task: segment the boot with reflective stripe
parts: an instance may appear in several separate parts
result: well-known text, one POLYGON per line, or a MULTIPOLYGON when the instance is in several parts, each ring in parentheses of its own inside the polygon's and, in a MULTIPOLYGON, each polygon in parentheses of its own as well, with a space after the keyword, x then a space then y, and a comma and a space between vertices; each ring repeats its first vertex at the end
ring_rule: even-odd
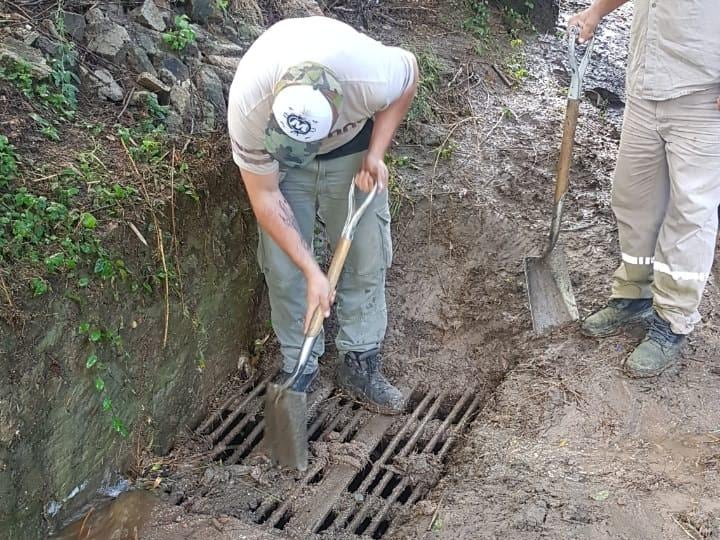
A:
POLYGON ((616 298, 610 299, 606 307, 591 315, 584 320, 581 326, 581 332, 586 335, 592 337, 606 337, 615 334, 623 327, 630 324, 645 321, 652 316, 653 310, 653 303, 652 299, 627 299, 616 298))
POLYGON ((339 364, 337 374, 337 382, 340 387, 365 404, 369 409, 386 414, 400 414, 404 408, 404 398, 401 392, 386 380, 380 371, 381 359, 378 349, 365 352, 348 352, 339 364))
POLYGON ((670 325, 655 312, 650 321, 648 332, 643 342, 630 354, 625 363, 624 369, 629 376, 639 378, 653 377, 658 375, 674 364, 679 357, 686 340, 686 336, 672 332, 670 325))

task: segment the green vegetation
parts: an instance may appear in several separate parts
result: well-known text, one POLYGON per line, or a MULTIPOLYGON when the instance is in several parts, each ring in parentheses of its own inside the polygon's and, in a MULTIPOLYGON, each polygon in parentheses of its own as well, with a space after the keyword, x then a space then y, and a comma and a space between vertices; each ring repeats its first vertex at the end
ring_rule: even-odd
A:
POLYGON ((427 123, 433 121, 435 116, 432 100, 432 96, 439 90, 440 82, 441 64, 437 56, 429 50, 415 52, 415 55, 418 63, 419 73, 419 81, 416 96, 407 115, 407 122, 411 124, 419 121, 427 123))
POLYGON ((97 348, 105 343, 116 349, 116 354, 123 354, 122 340, 119 334, 107 329, 84 322, 78 326, 78 335, 85 336, 93 351, 86 359, 85 366, 92 378, 94 387, 102 399, 102 408, 109 416, 112 429, 126 439, 130 432, 119 415, 111 399, 107 394, 106 384, 104 376, 108 368, 99 358, 97 348))
POLYGON ((529 17, 530 12, 534 9, 534 3, 529 0, 525 0, 522 7, 519 11, 511 7, 504 6, 502 10, 502 19, 505 26, 512 37, 517 38, 524 32, 534 31, 534 28, 529 17))
POLYGON ((178 51, 182 51, 190 44, 196 41, 196 32, 191 28, 189 19, 187 15, 183 14, 175 17, 174 21, 175 25, 175 29, 169 32, 163 33, 163 39, 171 49, 178 51))
POLYGON ((14 179, 17 173, 17 159, 13 145, 10 144, 8 139, 5 135, 0 135, 0 188, 6 187, 10 181, 14 179))
POLYGON ((527 68, 527 64, 525 54, 523 48, 524 43, 522 39, 516 38, 510 41, 510 52, 508 57, 505 62, 505 66, 507 70, 515 80, 519 82, 523 80, 528 76, 529 72, 527 68))
POLYGON ((393 219, 398 216, 402 208, 404 201, 412 201, 404 186, 400 172, 401 169, 413 167, 417 168, 412 162, 410 156, 404 156, 387 153, 384 160, 389 172, 388 189, 391 216, 393 219))
POLYGON ((489 20, 490 18, 490 9, 488 4, 488 0, 465 0, 470 13, 464 22, 465 29, 471 32, 476 37, 480 39, 484 39, 489 36, 490 30, 489 20))

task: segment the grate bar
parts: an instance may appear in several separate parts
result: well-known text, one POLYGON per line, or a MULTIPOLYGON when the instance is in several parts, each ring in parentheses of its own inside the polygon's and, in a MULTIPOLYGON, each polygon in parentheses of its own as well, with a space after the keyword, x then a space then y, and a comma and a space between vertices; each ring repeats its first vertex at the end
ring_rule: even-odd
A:
POLYGON ((265 389, 268 382, 272 379, 273 375, 271 375, 264 380, 253 389, 245 398, 223 422, 223 423, 212 432, 210 436, 213 442, 218 441, 222 435, 224 431, 228 429, 237 418, 244 412, 244 408, 257 396, 265 389))
POLYGON ((265 422, 263 418, 255 427, 250 434, 249 434, 225 463, 231 465, 237 463, 245 451, 254 446, 259 442, 259 435, 264 430, 265 422))
POLYGON ((195 430, 196 434, 202 435, 206 433, 214 423, 222 417, 222 413, 230 409, 233 403, 240 400, 252 385, 254 381, 250 380, 245 382, 237 392, 230 397, 195 430))
MULTIPOLYGON (((410 428, 417 420, 419 416, 425 409, 432 398, 432 394, 427 394, 416 407, 411 416, 396 435, 392 439, 383 453, 373 465, 371 470, 355 492, 364 493, 374 478, 380 471, 383 465, 392 454, 398 444, 402 439, 410 428)), ((336 523, 345 524, 350 519, 353 508, 351 507, 342 511, 335 520, 336 523)))
MULTIPOLYGON (((409 477, 403 477, 401 481, 394 487, 380 511, 375 514, 367 530, 375 533, 380 524, 386 517, 389 511, 395 506, 398 498, 410 484, 409 477)), ((458 435, 463 432, 464 428, 472 414, 477 408, 480 402, 480 396, 476 396, 469 406, 465 413, 453 429, 451 434, 446 441, 438 454, 438 458, 442 460, 448 452, 458 435)), ((470 396, 470 392, 466 392, 453 408, 453 409, 438 430, 435 435, 425 446, 422 453, 429 453, 437 442, 437 440, 450 422, 456 415, 470 396)), ((406 503, 406 507, 410 507, 417 502, 427 487, 425 484, 421 483, 415 486, 406 503)))
MULTIPOLYGON (((443 401, 447 392, 442 392, 437 398, 426 414, 416 427, 411 438, 398 453, 398 457, 405 457, 412 451, 424 428, 428 421, 434 417, 443 401)), ((354 531, 358 526, 366 517, 371 506, 367 504, 363 504, 355 516, 349 524, 347 528, 354 531)), ((373 492, 381 494, 394 475, 387 472, 373 490, 368 491, 368 495, 373 492)))
POLYGON ((254 418, 258 411, 259 403, 255 403, 249 410, 245 411, 245 415, 221 441, 214 448, 210 455, 210 459, 215 459, 219 455, 226 451, 230 446, 232 442, 237 436, 254 418))
POLYGON ((292 502, 301 495, 301 491, 308 485, 309 481, 325 467, 327 463, 319 460, 314 466, 309 469, 307 473, 298 484, 293 493, 286 497, 284 502, 270 515, 268 522, 275 526, 289 510, 292 502))
POLYGON ((349 442, 351 438, 350 436, 352 431, 357 427, 361 420, 367 417, 368 413, 361 409, 357 410, 355 414, 346 425, 342 431, 339 436, 339 440, 345 442, 349 442))

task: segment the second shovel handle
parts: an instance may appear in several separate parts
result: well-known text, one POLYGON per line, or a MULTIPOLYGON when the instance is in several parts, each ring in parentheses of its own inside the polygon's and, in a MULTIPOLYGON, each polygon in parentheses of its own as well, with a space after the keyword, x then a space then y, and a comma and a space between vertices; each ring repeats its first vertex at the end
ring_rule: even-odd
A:
POLYGON ((556 203, 560 201, 568 190, 569 180, 569 171, 572 159, 572 154, 577 123, 579 107, 579 100, 568 98, 563 130, 563 136, 560 151, 555 188, 554 202, 556 203))
MULTIPOLYGON (((335 250, 328 272, 328 280, 330 284, 330 288, 331 292, 335 291, 342 270, 351 245, 351 240, 345 237, 341 237, 335 250)), ((322 309, 318 306, 313 315, 307 335, 309 337, 316 337, 320 332, 322 328, 324 320, 322 309)))

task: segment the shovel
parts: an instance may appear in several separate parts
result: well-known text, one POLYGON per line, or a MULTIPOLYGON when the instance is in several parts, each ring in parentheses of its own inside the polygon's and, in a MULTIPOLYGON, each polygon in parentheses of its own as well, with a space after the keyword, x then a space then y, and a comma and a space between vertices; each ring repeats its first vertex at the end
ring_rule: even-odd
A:
MULTIPOLYGON (((323 326, 324 316, 319 306, 314 313, 303 343, 297 364, 288 379, 282 384, 268 383, 265 400, 265 435, 273 463, 282 467, 292 467, 302 471, 306 470, 308 464, 307 431, 307 394, 289 389, 301 375, 311 354, 315 342, 323 326)), ((351 245, 356 227, 361 217, 376 195, 377 185, 369 192, 361 206, 355 212, 355 182, 353 178, 348 195, 348 210, 347 217, 332 259, 328 273, 330 288, 334 291, 351 245)))
POLYGON ((579 64, 575 54, 575 42, 579 31, 579 27, 571 27, 569 34, 569 60, 571 76, 554 195, 554 206, 548 244, 541 257, 525 257, 525 272, 533 329, 538 334, 543 334, 555 327, 578 319, 579 315, 562 246, 557 248, 564 197, 568 189, 570 167, 583 77, 590 59, 594 37, 588 42, 586 50, 579 64))

